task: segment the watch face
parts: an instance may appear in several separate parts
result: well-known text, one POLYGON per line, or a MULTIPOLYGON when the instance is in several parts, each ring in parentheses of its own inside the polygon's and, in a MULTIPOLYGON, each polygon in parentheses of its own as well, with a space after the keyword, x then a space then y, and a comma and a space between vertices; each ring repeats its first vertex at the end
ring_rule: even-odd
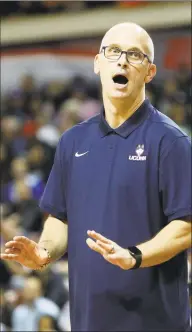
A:
POLYGON ((137 255, 141 255, 142 254, 140 250, 136 247, 134 246, 130 246, 132 247, 128 247, 128 249, 132 254, 137 255))
POLYGON ((130 249, 128 250, 134 254, 137 252, 133 249, 136 247, 130 247, 127 249, 130 249))

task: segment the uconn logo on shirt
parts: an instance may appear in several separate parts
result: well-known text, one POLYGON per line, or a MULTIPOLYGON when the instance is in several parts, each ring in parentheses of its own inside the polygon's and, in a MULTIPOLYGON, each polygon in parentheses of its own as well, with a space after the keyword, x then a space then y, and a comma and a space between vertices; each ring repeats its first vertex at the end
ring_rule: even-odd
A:
POLYGON ((142 156, 142 155, 144 151, 144 147, 143 143, 142 145, 139 144, 136 148, 135 153, 136 151, 136 155, 129 155, 129 160, 138 161, 144 161, 146 160, 146 156, 142 156))

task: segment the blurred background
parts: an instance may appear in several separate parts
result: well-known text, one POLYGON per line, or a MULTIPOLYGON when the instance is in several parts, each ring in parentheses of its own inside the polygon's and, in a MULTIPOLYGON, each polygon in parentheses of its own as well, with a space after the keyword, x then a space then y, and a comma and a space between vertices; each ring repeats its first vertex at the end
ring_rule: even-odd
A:
MULTIPOLYGON (((1 217, 1 228, 0 232, 1 248, 17 234, 24 234, 37 242, 46 216, 38 209, 38 202, 44 189, 52 164, 56 146, 60 136, 64 131, 79 122, 87 119, 100 111, 101 103, 101 96, 99 80, 93 73, 93 56, 98 52, 101 39, 107 29, 119 22, 132 21, 141 25, 150 33, 155 45, 155 62, 158 68, 157 76, 147 87, 147 96, 158 109, 173 119, 187 134, 191 136, 191 59, 191 2, 119 1, 1 1, 1 130, 0 153, 1 181, 0 211, 1 217)), ((1 331, 51 331, 70 331, 68 292, 68 276, 67 255, 41 273, 26 269, 13 262, 0 261, 1 313, 1 331)), ((189 285, 191 281, 191 254, 189 251, 188 260, 189 273, 188 278, 189 285)))

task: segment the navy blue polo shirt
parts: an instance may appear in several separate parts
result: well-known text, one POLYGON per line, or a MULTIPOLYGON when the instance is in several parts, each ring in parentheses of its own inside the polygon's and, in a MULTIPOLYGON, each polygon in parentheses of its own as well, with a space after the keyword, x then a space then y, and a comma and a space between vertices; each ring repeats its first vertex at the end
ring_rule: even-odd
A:
POLYGON ((102 113, 82 123, 75 126, 63 134, 57 147, 54 163, 45 191, 41 200, 40 207, 47 212, 61 220, 67 220, 68 226, 68 245, 70 302, 72 331, 149 331, 164 330, 185 331, 189 326, 189 304, 187 288, 187 268, 186 253, 183 252, 167 262, 157 266, 126 271, 105 261, 102 256, 90 249, 86 244, 87 230, 94 230, 114 241, 124 248, 144 242, 150 239, 165 226, 175 219, 191 215, 191 151, 189 138, 174 122, 154 108, 146 99, 138 110, 126 121, 115 130, 109 127, 102 113))

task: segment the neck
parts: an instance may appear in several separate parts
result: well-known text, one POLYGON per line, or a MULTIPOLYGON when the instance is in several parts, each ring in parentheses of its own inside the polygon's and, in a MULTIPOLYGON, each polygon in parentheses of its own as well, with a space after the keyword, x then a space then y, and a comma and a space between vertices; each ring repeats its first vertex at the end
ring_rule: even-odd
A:
POLYGON ((116 128, 118 127, 125 122, 128 118, 132 116, 132 115, 140 106, 144 101, 145 99, 145 92, 143 92, 143 93, 133 100, 129 99, 124 100, 120 101, 116 99, 117 100, 111 100, 113 99, 105 98, 103 95, 103 100, 105 111, 105 117, 107 122, 111 128, 116 128))

